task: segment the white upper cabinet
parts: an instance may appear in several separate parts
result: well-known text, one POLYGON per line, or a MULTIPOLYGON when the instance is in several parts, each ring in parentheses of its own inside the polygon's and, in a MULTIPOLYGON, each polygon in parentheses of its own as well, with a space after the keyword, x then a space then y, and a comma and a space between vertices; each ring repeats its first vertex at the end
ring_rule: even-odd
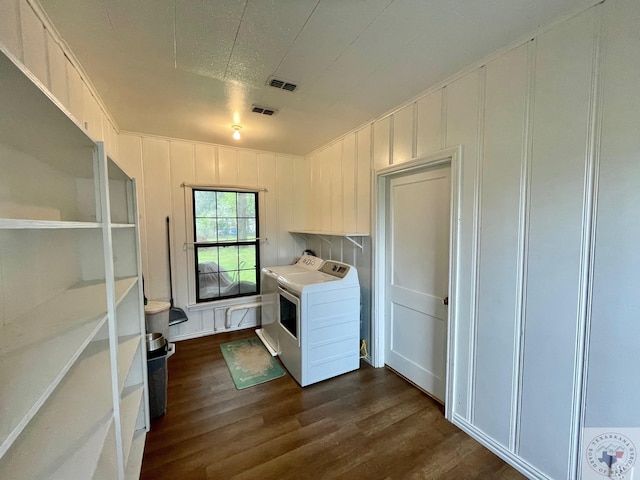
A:
POLYGON ((11 52, 17 59, 22 60, 22 44, 20 36, 19 23, 19 8, 17 0, 6 0, 0 2, 0 44, 4 45, 7 51, 11 52))
POLYGON ((20 26, 22 37, 23 59, 24 64, 30 71, 45 87, 49 88, 49 81, 45 35, 45 31, 44 26, 31 7, 26 1, 21 1, 19 10, 20 14, 20 26))

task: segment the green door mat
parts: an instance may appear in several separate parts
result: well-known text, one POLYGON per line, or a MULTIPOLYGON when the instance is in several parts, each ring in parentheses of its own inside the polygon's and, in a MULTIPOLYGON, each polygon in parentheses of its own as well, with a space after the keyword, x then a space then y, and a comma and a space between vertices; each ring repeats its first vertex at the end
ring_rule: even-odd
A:
POLYGON ((285 372, 274 358, 269 353, 257 337, 253 337, 247 339, 239 340, 222 344, 220 346, 222 353, 235 385, 238 390, 244 389, 259 384, 284 376, 285 372))

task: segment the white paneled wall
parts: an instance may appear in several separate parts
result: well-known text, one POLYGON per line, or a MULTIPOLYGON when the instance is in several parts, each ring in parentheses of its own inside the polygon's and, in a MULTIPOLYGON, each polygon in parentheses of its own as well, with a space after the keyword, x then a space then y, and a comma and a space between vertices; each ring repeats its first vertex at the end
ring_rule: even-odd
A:
MULTIPOLYGON (((273 192, 277 192, 276 208, 277 216, 274 235, 270 236, 271 240, 277 239, 276 245, 277 257, 273 264, 281 265, 290 263, 301 254, 303 249, 301 240, 294 235, 289 235, 285 232, 295 229, 294 206, 297 201, 296 195, 298 191, 295 186, 304 179, 304 176, 296 177, 296 166, 304 164, 303 158, 298 157, 274 155, 276 164, 276 184, 273 192)), ((257 174, 254 185, 260 185, 257 174)))
POLYGON ((414 120, 415 104, 410 104, 398 111, 392 116, 393 126, 392 130, 393 134, 392 153, 392 157, 395 163, 400 163, 414 158, 414 120))
POLYGON ((520 427, 520 455, 533 465, 539 465, 552 478, 564 478, 570 474, 567 460, 573 447, 572 416, 577 394, 575 377, 580 371, 579 345, 584 316, 581 310, 584 300, 581 294, 583 275, 583 219, 591 214, 585 208, 588 155, 587 149, 590 132, 590 99, 592 95, 593 52, 596 9, 593 9, 538 37, 536 57, 530 190, 525 306, 520 427), (544 436, 550 437, 542 446, 538 439, 544 436))
MULTIPOLYGON (((457 318, 452 377, 454 422, 535 479, 580 479, 581 469, 582 428, 635 428, 640 442, 640 384, 613 373, 623 365, 625 373, 638 371, 640 257, 638 252, 640 188, 640 145, 636 129, 640 121, 640 97, 636 86, 640 73, 638 25, 640 5, 636 0, 610 0, 531 36, 531 40, 504 50, 379 119, 357 133, 357 184, 371 163, 374 170, 451 147, 462 146, 460 248, 458 261, 457 318), (364 132, 372 132, 372 151, 361 157, 364 147, 364 132)), ((316 191, 336 181, 336 169, 324 168, 317 163, 333 162, 341 144, 343 165, 352 145, 352 133, 307 157, 311 174, 308 212, 320 211, 324 193, 316 191)), ((351 259, 352 247, 338 237, 329 237, 331 244, 315 238, 308 243, 325 257, 351 259)), ((354 250, 353 262, 364 272, 371 266, 371 250, 366 240, 364 252, 354 250)), ((344 196, 342 215, 351 208, 350 197, 344 196)), ((308 227, 328 231, 326 222, 308 227)), ((356 189, 359 206, 365 191, 356 189)), ((363 338, 368 338, 369 326, 362 326, 363 338)))
POLYGON ((637 32, 640 19, 640 3, 636 0, 623 0, 605 5, 603 26, 606 40, 602 50, 602 107, 600 151, 597 157, 597 195, 593 274, 593 283, 591 291, 590 329, 585 427, 621 426, 640 427, 640 391, 637 373, 640 369, 638 347, 640 336, 640 251, 637 246, 640 235, 640 137, 637 133, 640 122, 640 96, 638 92, 638 80, 640 76, 640 37, 637 32))
POLYGON ((378 169, 383 168, 389 165, 391 161, 390 152, 390 141, 391 123, 392 117, 389 116, 374 123, 373 130, 373 163, 374 169, 378 169))
POLYGON ((90 83, 84 79, 84 74, 78 71, 77 62, 69 59, 74 58, 72 53, 63 49, 59 34, 41 12, 25 0, 0 0, 0 49, 19 63, 23 64, 37 82, 43 86, 76 123, 84 128, 94 141, 105 141, 107 153, 114 159, 117 155, 117 129, 90 83))
MULTIPOLYGON (((146 296, 152 300, 169 300, 169 272, 166 229, 166 218, 170 217, 173 292, 174 304, 187 312, 190 321, 171 327, 171 339, 177 340, 225 331, 225 316, 228 306, 257 301, 259 297, 250 297, 195 306, 195 263, 193 250, 189 245, 192 230, 190 199, 185 197, 192 191, 181 187, 183 183, 206 185, 233 185, 266 188, 267 192, 259 193, 260 236, 266 239, 261 243, 260 262, 262 266, 292 263, 301 254, 305 244, 303 240, 288 232, 294 229, 296 213, 301 223, 305 221, 303 212, 296 205, 300 203, 304 206, 307 190, 300 187, 306 177, 305 161, 300 157, 127 133, 120 134, 120 155, 129 172, 137 172, 142 181, 137 182, 141 204, 141 243, 144 254, 143 263, 146 296)), ((238 329, 238 322, 244 317, 241 329, 257 324, 259 311, 254 308, 248 312, 240 310, 232 314, 231 329, 238 329)))
POLYGON ((416 134, 416 156, 419 157, 431 152, 444 148, 443 133, 445 130, 443 127, 443 88, 421 98, 417 103, 416 134))
MULTIPOLYGON (((267 153, 258 153, 257 157, 259 165, 259 176, 260 186, 268 189, 268 192, 259 198, 261 213, 260 235, 267 238, 261 250, 261 261, 262 265, 276 265, 281 264, 278 255, 278 245, 280 237, 279 233, 287 237, 292 238, 287 229, 283 228, 278 222, 278 206, 280 200, 278 196, 277 186, 279 170, 283 175, 287 175, 283 168, 278 168, 278 163, 283 164, 277 161, 275 154, 267 153)), ((295 258, 295 254, 292 250, 288 260, 282 262, 282 264, 291 264, 295 258)), ((294 179, 289 177, 288 182, 293 183, 294 179)), ((282 198, 282 202, 289 199, 282 198)))
MULTIPOLYGON (((459 283, 457 294, 460 301, 457 307, 459 318, 470 319, 475 311, 476 304, 474 290, 476 274, 477 244, 476 240, 479 185, 476 181, 481 129, 479 116, 481 97, 483 90, 485 69, 481 68, 455 81, 447 86, 448 108, 445 127, 447 134, 448 146, 462 145, 462 159, 461 185, 462 197, 460 207, 461 222, 459 226, 460 243, 467 248, 460 248, 458 262, 459 276, 469 279, 459 283)), ((456 352, 455 367, 454 409, 457 414, 466 419, 471 417, 472 402, 469 393, 473 387, 473 375, 474 367, 472 362, 475 350, 475 322, 460 322, 456 329, 458 348, 456 352)))
POLYGON ((519 309, 516 292, 519 275, 519 240, 522 192, 523 152, 525 145, 525 120, 527 93, 527 68, 528 50, 526 45, 507 53, 485 66, 486 77, 483 148, 481 152, 481 175, 478 195, 480 207, 478 231, 478 276, 476 310, 475 384, 476 392, 473 414, 474 423, 506 447, 510 446, 513 416, 505 414, 512 411, 512 403, 517 387, 514 383, 512 372, 517 363, 517 333, 519 309), (507 284, 512 291, 505 292, 507 284))

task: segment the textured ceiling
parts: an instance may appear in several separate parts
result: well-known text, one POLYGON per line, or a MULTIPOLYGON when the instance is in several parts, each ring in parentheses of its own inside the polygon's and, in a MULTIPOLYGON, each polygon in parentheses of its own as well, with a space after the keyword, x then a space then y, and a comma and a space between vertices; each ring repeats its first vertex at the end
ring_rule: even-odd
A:
POLYGON ((474 62, 556 18, 589 6, 593 0, 162 0, 41 0, 42 5, 81 63, 121 129, 145 133, 302 155, 400 104, 474 62), (266 83, 271 75, 300 85, 293 93, 269 87, 266 83), (278 112, 273 118, 249 112, 252 104, 276 108, 278 112), (234 141, 231 137, 234 122, 243 125, 241 141, 234 141))

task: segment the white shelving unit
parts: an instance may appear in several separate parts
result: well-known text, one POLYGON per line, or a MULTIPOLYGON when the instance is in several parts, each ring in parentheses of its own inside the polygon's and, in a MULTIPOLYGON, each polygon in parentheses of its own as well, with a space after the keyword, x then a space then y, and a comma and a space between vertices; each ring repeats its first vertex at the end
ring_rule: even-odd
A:
POLYGON ((338 232, 326 231, 304 230, 290 230, 290 233, 302 236, 314 235, 320 238, 328 244, 331 245, 331 241, 326 237, 341 237, 345 238, 354 245, 362 250, 364 247, 362 242, 357 240, 370 235, 361 233, 338 232))
POLYGON ((119 479, 139 477, 145 438, 149 425, 146 353, 142 339, 144 332, 143 297, 134 182, 105 154, 103 144, 94 141, 65 113, 34 78, 0 51, 0 226, 0 444, 0 478, 66 479, 70 478, 119 479))

